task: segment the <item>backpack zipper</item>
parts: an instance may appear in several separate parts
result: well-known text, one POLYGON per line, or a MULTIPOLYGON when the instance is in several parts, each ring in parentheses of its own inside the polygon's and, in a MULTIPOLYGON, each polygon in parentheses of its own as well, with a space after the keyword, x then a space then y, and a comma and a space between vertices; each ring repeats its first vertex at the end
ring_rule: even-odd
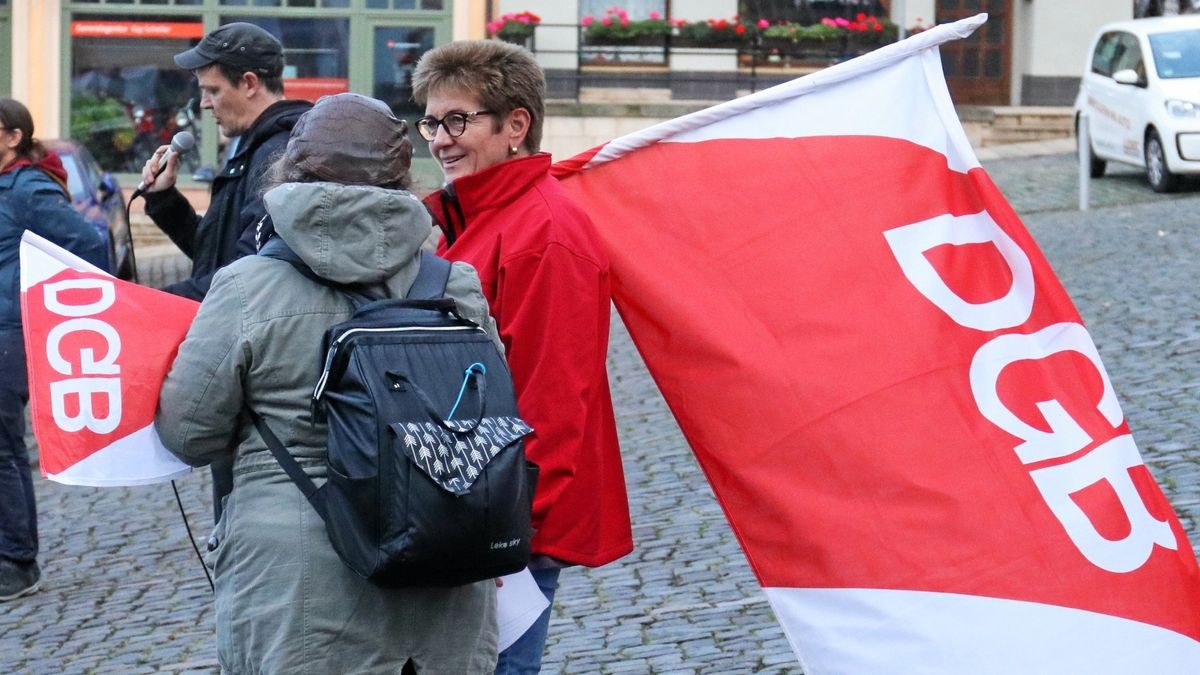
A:
POLYGON ((471 331, 486 332, 478 326, 452 326, 432 327, 410 326, 408 327, 361 328, 353 328, 340 335, 328 349, 322 373, 312 395, 312 400, 314 407, 323 394, 335 356, 345 341, 356 334, 427 331, 471 331))

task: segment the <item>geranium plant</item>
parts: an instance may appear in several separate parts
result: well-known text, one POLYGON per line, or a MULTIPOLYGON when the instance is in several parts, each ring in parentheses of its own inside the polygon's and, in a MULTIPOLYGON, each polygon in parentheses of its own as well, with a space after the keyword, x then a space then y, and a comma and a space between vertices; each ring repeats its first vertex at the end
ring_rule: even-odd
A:
POLYGON ((629 18, 627 11, 619 7, 608 7, 600 17, 590 15, 584 16, 580 23, 585 29, 585 39, 590 44, 623 44, 660 42, 671 33, 671 26, 658 11, 651 11, 646 19, 637 20, 629 18))
POLYGON ((762 30, 763 39, 788 41, 793 43, 808 42, 830 42, 838 40, 845 34, 844 30, 836 26, 823 23, 819 23, 806 26, 789 22, 783 22, 769 26, 762 30))
POLYGON ((889 20, 881 20, 874 16, 858 13, 853 21, 842 18, 834 19, 824 19, 823 23, 831 22, 847 31, 851 39, 859 42, 871 44, 879 44, 896 41, 898 34, 898 27, 889 20))
POLYGON ((507 13, 490 22, 485 26, 488 34, 501 40, 522 44, 533 35, 536 27, 541 21, 540 16, 528 11, 515 13, 507 13))
POLYGON ((749 43, 754 40, 760 29, 760 23, 745 21, 736 16, 729 19, 710 19, 703 21, 690 22, 679 20, 676 24, 676 30, 681 42, 701 46, 710 45, 714 46, 725 45, 735 46, 749 43))

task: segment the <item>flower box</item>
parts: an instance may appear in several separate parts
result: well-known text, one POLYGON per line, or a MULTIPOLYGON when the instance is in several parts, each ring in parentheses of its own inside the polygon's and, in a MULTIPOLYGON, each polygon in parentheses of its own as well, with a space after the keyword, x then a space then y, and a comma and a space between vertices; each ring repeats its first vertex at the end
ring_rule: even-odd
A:
POLYGON ((655 47, 664 48, 666 43, 666 36, 640 35, 628 36, 624 37, 620 36, 593 36, 585 33, 585 46, 634 46, 655 47))
POLYGON ((744 48, 749 46, 749 42, 745 40, 722 39, 702 39, 679 37, 673 37, 671 44, 672 48, 703 49, 735 49, 744 48))
POLYGON ((616 7, 611 7, 599 18, 590 15, 583 17, 580 24, 583 28, 583 41, 588 46, 646 46, 665 47, 667 37, 671 32, 671 25, 656 12, 650 12, 649 18, 641 20, 630 19, 626 10, 616 7))
POLYGON ((762 38, 760 45, 763 52, 773 52, 790 55, 809 54, 823 54, 828 55, 839 54, 845 51, 847 44, 845 38, 823 39, 802 38, 797 40, 781 38, 762 38))
POLYGON ((748 47, 753 43, 758 34, 758 28, 755 24, 740 21, 736 17, 732 19, 711 19, 704 21, 690 22, 679 20, 675 22, 675 32, 672 41, 672 47, 695 48, 737 49, 748 47))
POLYGON ((537 26, 541 20, 539 16, 530 12, 520 12, 518 13, 508 13, 489 23, 486 27, 488 34, 497 39, 529 48, 537 26))

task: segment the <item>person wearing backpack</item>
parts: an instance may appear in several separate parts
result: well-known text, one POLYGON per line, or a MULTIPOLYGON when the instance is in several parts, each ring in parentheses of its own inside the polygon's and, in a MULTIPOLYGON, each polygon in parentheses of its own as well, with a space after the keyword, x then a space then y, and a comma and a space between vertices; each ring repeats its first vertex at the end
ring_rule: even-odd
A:
MULTIPOLYGON (((589 218, 550 174, 551 155, 539 151, 544 116, 545 78, 540 66, 526 49, 496 40, 451 42, 424 53, 414 72, 414 99, 426 109, 416 125, 446 177, 445 187, 425 198, 445 237, 438 251, 449 259, 469 262, 477 268, 504 345, 515 384, 519 414, 535 431, 526 440, 526 455, 541 468, 534 500, 531 572, 548 600, 552 602, 561 568, 571 565, 601 566, 632 551, 631 522, 606 367, 611 300, 608 258, 589 218)), ((500 656, 497 674, 539 672, 550 615, 548 608, 532 628, 500 656)))
MULTIPOLYGON (((493 670, 496 656, 495 582, 491 579, 455 586, 383 588, 355 573, 335 552, 321 517, 268 450, 248 411, 260 415, 305 473, 317 483, 326 482, 327 425, 313 416, 309 403, 322 370, 326 329, 355 315, 355 305, 346 294, 324 282, 350 286, 371 297, 404 298, 422 266, 420 246, 431 232, 431 221, 420 201, 406 190, 412 151, 405 125, 381 102, 355 93, 324 97, 298 121, 284 153, 272 169, 274 186, 263 196, 270 222, 260 223, 259 239, 280 238, 323 282, 309 278, 286 260, 260 255, 241 258, 217 273, 162 388, 156 425, 166 447, 188 464, 199 466, 224 456, 233 458, 234 484, 225 509, 209 541, 206 562, 214 576, 218 654, 223 673, 401 673, 485 673, 493 670)), ((476 273, 468 264, 454 263, 445 285, 445 296, 455 301, 458 313, 496 336, 476 273)))

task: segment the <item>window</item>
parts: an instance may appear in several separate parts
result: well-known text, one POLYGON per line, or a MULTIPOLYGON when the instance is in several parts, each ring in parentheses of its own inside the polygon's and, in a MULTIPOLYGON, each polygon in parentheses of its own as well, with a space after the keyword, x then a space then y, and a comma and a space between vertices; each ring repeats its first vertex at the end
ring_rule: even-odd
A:
POLYGON ((317 7, 336 8, 344 8, 349 6, 349 0, 220 0, 220 4, 224 6, 282 7, 299 8, 313 8, 317 7))
POLYGON ((1106 33, 1099 39, 1093 53, 1092 64, 1092 72, 1100 75, 1111 76, 1114 71, 1113 65, 1123 49, 1118 33, 1106 33))
POLYGON ((1119 38, 1121 45, 1120 51, 1112 65, 1112 72, 1124 70, 1134 70, 1142 79, 1146 75, 1140 46, 1137 37, 1131 34, 1123 33, 1119 38))
MULTIPOLYGON (((204 0, 72 0, 76 4, 84 4, 129 5, 159 6, 166 5, 188 6, 189 5, 200 5, 204 4, 204 0)), ((3 0, 0 0, 0 4, 5 4, 3 0)))
POLYGON ((199 96, 194 77, 174 64, 173 56, 197 43, 203 35, 203 26, 199 17, 100 14, 75 15, 71 21, 70 136, 84 143, 106 171, 138 172, 155 148, 170 141, 176 126, 176 113, 191 99, 199 96))
POLYGON ((321 96, 349 91, 349 20, 344 18, 288 18, 239 16, 221 18, 221 24, 236 21, 243 21, 255 24, 279 38, 283 45, 285 66, 283 74, 286 98, 315 100, 321 96))
POLYGON ((1151 35, 1149 40, 1158 76, 1164 79, 1190 77, 1200 77, 1200 31, 1191 30, 1151 35))
POLYGON ((366 5, 368 9, 385 9, 408 10, 443 10, 445 4, 444 0, 367 0, 366 5))
MULTIPOLYGON (((615 6, 619 7, 627 12, 631 20, 640 20, 649 18, 650 12, 656 12, 661 16, 667 16, 667 6, 666 0, 626 0, 615 2, 611 0, 580 0, 579 12, 581 17, 588 16, 600 17, 604 15, 606 9, 615 6)), ((698 19, 708 17, 694 17, 698 19)))
MULTIPOLYGON (((605 66, 640 65, 660 66, 666 63, 665 42, 659 40, 645 46, 581 46, 580 51, 581 62, 591 65, 605 66)), ((652 11, 660 17, 669 17, 669 8, 666 0, 626 0, 622 2, 613 2, 613 0, 579 0, 580 18, 591 16, 598 21, 607 14, 607 10, 614 7, 624 10, 632 21, 649 19, 652 11)))

